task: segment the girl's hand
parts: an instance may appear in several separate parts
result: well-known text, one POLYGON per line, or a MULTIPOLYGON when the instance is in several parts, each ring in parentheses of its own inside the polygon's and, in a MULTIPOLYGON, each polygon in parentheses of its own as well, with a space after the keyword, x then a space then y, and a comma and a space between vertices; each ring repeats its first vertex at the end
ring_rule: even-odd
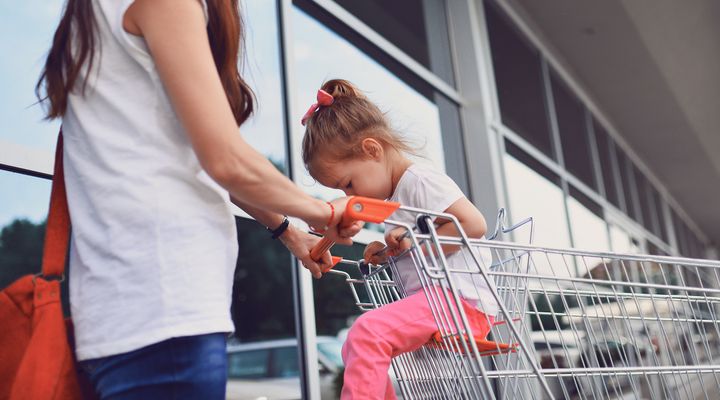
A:
POLYGON ((310 256, 310 250, 319 242, 320 238, 297 229, 290 225, 288 228, 279 238, 292 254, 299 259, 304 267, 310 271, 313 276, 317 279, 322 277, 323 266, 328 267, 331 263, 331 256, 329 251, 322 255, 321 260, 315 262, 310 256))
POLYGON ((378 253, 380 252, 386 247, 384 243, 377 241, 373 241, 367 245, 365 249, 363 254, 363 258, 366 263, 374 264, 376 265, 385 263, 387 260, 387 255, 384 253, 379 255, 378 253))
POLYGON ((386 253, 389 256, 396 256, 400 254, 404 251, 408 249, 412 246, 412 242, 409 237, 403 238, 407 230, 407 229, 403 227, 399 227, 392 230, 385 235, 385 241, 387 245, 388 249, 386 253))

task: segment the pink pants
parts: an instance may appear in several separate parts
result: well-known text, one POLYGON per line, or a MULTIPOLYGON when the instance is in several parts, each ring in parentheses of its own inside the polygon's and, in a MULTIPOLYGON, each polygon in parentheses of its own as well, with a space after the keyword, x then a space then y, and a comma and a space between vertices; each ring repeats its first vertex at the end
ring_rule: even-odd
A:
MULTIPOLYGON (((341 400, 360 400, 397 399, 392 384, 387 374, 390 366, 391 358, 417 349, 429 341, 438 328, 424 292, 421 291, 408 297, 363 314, 354 323, 350 330, 342 350, 342 354, 345 365, 344 382, 341 400)), ((463 301, 463 308, 475 337, 486 338, 494 318, 490 317, 463 301)))

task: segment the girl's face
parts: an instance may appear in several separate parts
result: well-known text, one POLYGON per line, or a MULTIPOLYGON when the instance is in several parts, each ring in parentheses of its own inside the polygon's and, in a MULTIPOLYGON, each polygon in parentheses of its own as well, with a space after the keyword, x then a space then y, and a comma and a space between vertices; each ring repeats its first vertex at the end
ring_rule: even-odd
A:
MULTIPOLYGON (((321 184, 328 187, 342 190, 348 196, 354 195, 386 200, 392 195, 392 172, 385 153, 380 145, 379 149, 372 147, 363 152, 364 154, 352 159, 338 160, 313 160, 308 166, 310 174, 321 184)), ((364 145, 362 150, 366 150, 364 145)))

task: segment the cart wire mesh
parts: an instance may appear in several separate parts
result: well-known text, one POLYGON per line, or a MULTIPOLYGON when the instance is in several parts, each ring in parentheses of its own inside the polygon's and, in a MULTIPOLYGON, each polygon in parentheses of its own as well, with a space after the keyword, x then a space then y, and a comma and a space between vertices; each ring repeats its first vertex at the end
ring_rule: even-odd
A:
MULTIPOLYGON (((361 261, 341 261, 357 271, 360 279, 340 270, 329 271, 344 277, 359 308, 364 311, 372 310, 409 295, 398 277, 396 261, 402 258, 412 260, 438 327, 438 334, 422 348, 393 358, 392 369, 404 399, 717 399, 720 392, 720 331, 717 315, 720 298, 720 262, 708 260, 549 248, 503 241, 469 239, 454 216, 407 207, 400 209, 417 214, 417 226, 410 226, 388 219, 386 223, 405 227, 412 244, 410 251, 382 265, 369 265, 361 261), (487 283, 500 309, 487 340, 474 337, 461 303, 457 282, 464 275, 473 275, 487 283), (450 266, 441 247, 450 245, 469 250, 463 253, 466 261, 462 267, 450 266), (456 225, 458 236, 438 236, 433 223, 434 218, 443 218, 456 225), (478 255, 488 251, 492 256, 492 262, 478 255)), ((527 226, 532 237, 532 219, 505 229, 501 210, 493 239, 522 226, 527 226)))

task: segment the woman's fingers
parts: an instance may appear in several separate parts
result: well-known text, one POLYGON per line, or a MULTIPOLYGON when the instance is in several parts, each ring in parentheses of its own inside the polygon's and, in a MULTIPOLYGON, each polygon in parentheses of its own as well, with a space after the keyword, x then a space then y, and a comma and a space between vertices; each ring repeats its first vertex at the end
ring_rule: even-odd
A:
MULTIPOLYGON (((323 270, 319 264, 311 259, 308 253, 307 257, 302 257, 301 262, 304 267, 310 271, 314 278, 318 279, 322 277, 322 270, 323 270)), ((329 260, 325 260, 325 258, 323 255, 323 264, 330 265, 331 262, 329 260)))

